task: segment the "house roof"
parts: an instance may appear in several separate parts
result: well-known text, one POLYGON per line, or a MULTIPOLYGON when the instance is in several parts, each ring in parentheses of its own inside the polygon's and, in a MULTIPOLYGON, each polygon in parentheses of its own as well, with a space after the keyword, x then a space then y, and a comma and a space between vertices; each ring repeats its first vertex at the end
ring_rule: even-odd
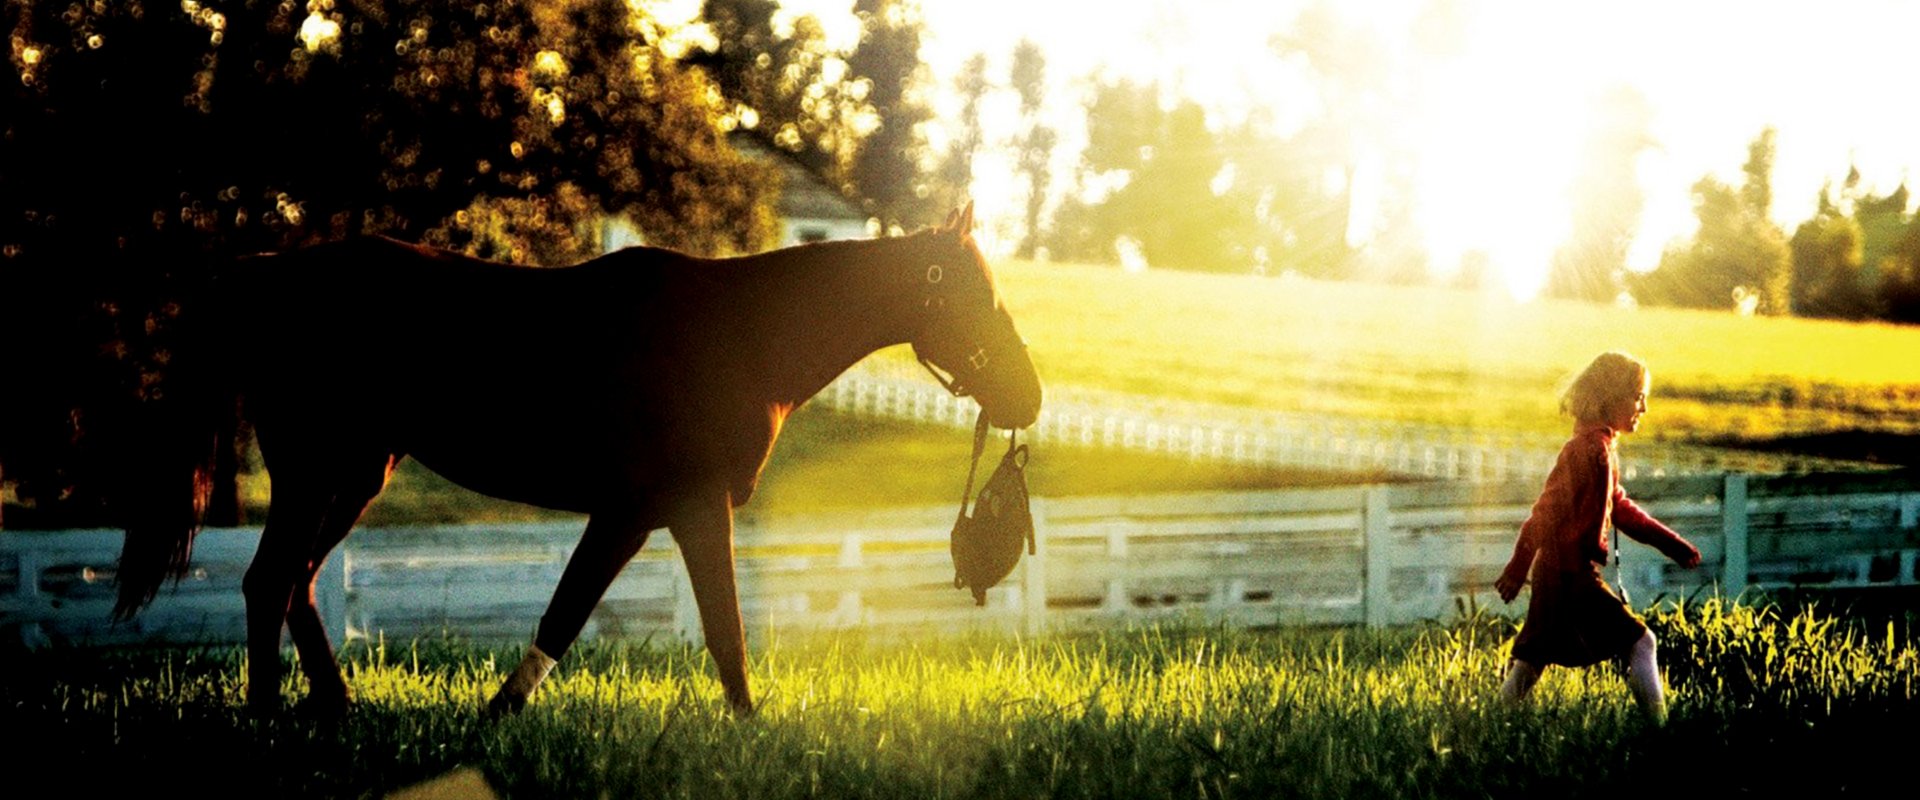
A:
POLYGON ((854 201, 848 198, 784 151, 770 146, 750 133, 736 132, 729 141, 737 151, 751 159, 773 162, 782 173, 782 186, 776 208, 781 217, 791 218, 843 220, 864 223, 870 216, 854 201))

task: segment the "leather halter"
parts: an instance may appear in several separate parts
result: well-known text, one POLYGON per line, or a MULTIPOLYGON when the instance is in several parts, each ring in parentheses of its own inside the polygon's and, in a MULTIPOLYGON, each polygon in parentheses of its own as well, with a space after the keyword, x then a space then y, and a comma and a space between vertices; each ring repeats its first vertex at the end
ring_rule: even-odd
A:
MULTIPOLYGON (((969 381, 978 377, 993 359, 984 346, 970 340, 974 350, 965 358, 967 370, 963 373, 956 371, 951 375, 943 374, 940 368, 920 352, 918 346, 914 348, 915 356, 923 367, 947 390, 955 397, 967 397, 972 395, 973 387, 969 381)), ((934 316, 946 310, 946 297, 938 293, 935 288, 944 278, 944 268, 938 264, 928 265, 925 275, 924 286, 926 292, 921 307, 929 313, 922 323, 922 332, 932 323, 934 316)))

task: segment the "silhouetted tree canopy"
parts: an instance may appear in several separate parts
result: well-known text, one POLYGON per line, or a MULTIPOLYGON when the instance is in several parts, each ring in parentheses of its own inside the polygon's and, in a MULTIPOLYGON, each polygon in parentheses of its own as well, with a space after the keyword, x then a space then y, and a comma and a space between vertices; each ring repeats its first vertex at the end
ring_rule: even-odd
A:
POLYGON ((940 175, 941 155, 931 152, 923 127, 933 116, 924 94, 932 81, 920 59, 921 20, 917 3, 906 0, 857 0, 849 9, 860 25, 860 40, 846 52, 828 45, 821 21, 804 15, 783 21, 775 0, 703 0, 703 16, 714 32, 714 47, 688 59, 712 74, 728 101, 737 105, 737 120, 758 137, 788 153, 846 195, 864 204, 867 212, 887 228, 909 229, 938 221, 952 196, 966 191, 940 175))

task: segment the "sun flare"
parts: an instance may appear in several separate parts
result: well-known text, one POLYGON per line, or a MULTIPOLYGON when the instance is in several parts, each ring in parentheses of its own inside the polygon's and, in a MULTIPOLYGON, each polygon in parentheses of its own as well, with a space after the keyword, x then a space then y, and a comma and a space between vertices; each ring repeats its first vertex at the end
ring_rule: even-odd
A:
MULTIPOLYGON (((1091 13, 1079 4, 992 0, 925 0, 924 55, 934 81, 949 84, 967 58, 983 52, 1003 71, 1012 44, 1025 37, 1041 44, 1047 60, 1048 91, 1062 147, 1053 160, 1056 197, 1074 191, 1078 149, 1086 145, 1084 100, 1094 81, 1119 78, 1149 81, 1206 106, 1216 127, 1264 118, 1282 137, 1320 113, 1348 114, 1358 125, 1350 143, 1355 157, 1352 242, 1414 226, 1431 270, 1443 277, 1472 264, 1518 299, 1536 295, 1575 222, 1576 191, 1601 96, 1623 88, 1645 99, 1648 144, 1632 168, 1640 207, 1624 267, 1651 270, 1665 248, 1694 229, 1691 187, 1705 175, 1737 183, 1748 143, 1767 126, 1780 131, 1773 173, 1774 219, 1788 231, 1811 214, 1823 182, 1837 182, 1856 164, 1871 187, 1890 192, 1920 163, 1920 108, 1893 100, 1864 75, 1905 75, 1920 7, 1864 0, 1834 0, 1815 12, 1771 4, 1629 0, 1599 6, 1495 0, 1402 0, 1363 4, 1235 0, 1141 0, 1091 13), (1379 50, 1333 59, 1335 66, 1367 73, 1348 82, 1362 88, 1330 96, 1302 58, 1275 50, 1309 10, 1326 14, 1379 50)), ((1013 192, 1016 181, 983 178, 983 172, 1010 170, 1008 159, 977 158, 975 189, 988 225, 1016 231, 1017 196, 995 202, 988 192, 1013 192)), ((817 10, 846 5, 843 0, 787 0, 787 6, 817 10)))

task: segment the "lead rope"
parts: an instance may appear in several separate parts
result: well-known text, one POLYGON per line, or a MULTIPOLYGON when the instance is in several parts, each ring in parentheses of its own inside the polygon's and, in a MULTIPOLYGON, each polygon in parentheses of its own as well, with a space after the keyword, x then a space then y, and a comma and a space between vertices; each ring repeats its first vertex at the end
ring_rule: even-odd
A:
MULTIPOLYGON (((1610 494, 1607 499, 1609 510, 1607 517, 1610 530, 1608 531, 1614 571, 1614 582, 1622 602, 1631 609, 1631 603, 1622 572, 1620 539, 1622 535, 1617 527, 1612 524, 1611 505, 1614 499, 1610 494)), ((1617 450, 1614 458, 1617 459, 1617 450)))
POLYGON ((1631 601, 1624 579, 1622 568, 1620 552, 1620 533, 1618 527, 1613 527, 1610 533, 1611 537, 1612 557, 1615 576, 1614 580, 1622 602, 1630 607, 1631 601))
POLYGON ((968 503, 970 499, 979 461, 984 451, 984 445, 987 433, 988 426, 983 409, 977 413, 972 452, 966 486, 963 491, 959 510, 956 520, 956 525, 966 517, 968 503))

